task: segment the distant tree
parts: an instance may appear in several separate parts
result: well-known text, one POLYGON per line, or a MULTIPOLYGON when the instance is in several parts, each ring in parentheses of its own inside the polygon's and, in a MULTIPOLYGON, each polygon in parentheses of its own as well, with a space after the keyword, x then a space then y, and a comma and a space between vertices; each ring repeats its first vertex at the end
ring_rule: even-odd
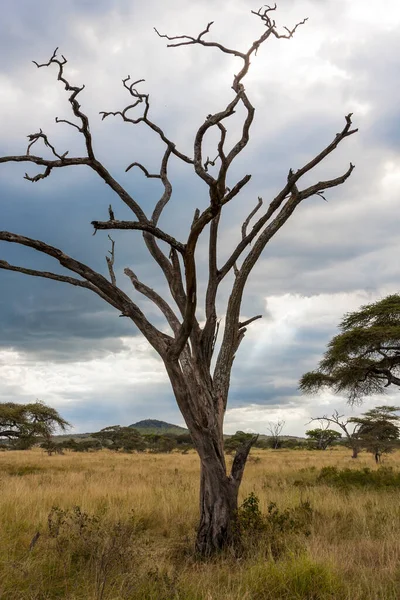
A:
MULTIPOLYGON (((237 449, 241 447, 248 442, 254 438, 254 434, 248 433, 241 431, 237 431, 234 435, 227 437, 224 442, 224 447, 226 454, 230 454, 237 451, 237 449)), ((255 442, 253 440, 253 445, 255 442)))
POLYGON ((99 439, 89 439, 77 440, 73 438, 58 443, 57 446, 64 450, 64 449, 69 450, 76 452, 84 452, 97 451, 102 449, 103 445, 99 439))
POLYGON ((300 380, 300 388, 303 392, 315 393, 326 387, 339 394, 346 394, 351 403, 358 402, 365 396, 384 393, 387 387, 392 385, 400 386, 400 295, 394 294, 374 303, 362 306, 358 311, 346 314, 339 326, 342 331, 329 342, 327 350, 316 371, 305 373, 300 380))
POLYGON ((312 443, 312 447, 319 450, 325 450, 335 442, 341 439, 341 433, 323 426, 321 423, 321 427, 314 429, 306 431, 306 435, 312 443))
POLYGON ((175 436, 174 435, 177 448, 182 454, 186 454, 190 451, 188 450, 194 449, 194 447, 192 439, 189 433, 183 433, 185 434, 180 434, 175 436))
POLYGON ((0 439, 8 440, 14 449, 26 449, 41 441, 49 441, 54 433, 59 429, 65 431, 70 425, 67 421, 60 416, 56 409, 48 406, 42 402, 37 402, 29 404, 5 403, 0 403, 0 439))
POLYGON ((352 458, 357 458, 362 445, 359 434, 360 425, 351 418, 345 418, 344 415, 340 415, 336 409, 330 417, 325 415, 311 420, 314 421, 325 422, 334 424, 341 428, 345 435, 346 445, 352 449, 352 458))
POLYGON ((358 437, 363 446, 366 450, 374 455, 376 463, 380 462, 382 454, 389 453, 399 446, 399 440, 400 430, 399 426, 400 420, 400 416, 396 412, 400 410, 400 407, 392 406, 381 406, 369 410, 360 417, 353 417, 349 420, 358 427, 358 437))
POLYGON ((55 442, 50 438, 46 440, 39 446, 46 451, 49 456, 51 456, 54 454, 60 455, 64 454, 64 444, 61 442, 55 442))
POLYGON ((98 432, 91 434, 92 437, 100 441, 103 446, 112 450, 118 451, 120 450, 124 452, 143 452, 146 448, 146 442, 144 438, 136 429, 129 427, 122 427, 117 425, 104 428, 98 432))
POLYGON ((145 440, 146 445, 150 452, 155 453, 169 453, 173 451, 177 446, 176 436, 167 434, 147 434, 143 436, 145 440))
POLYGON ((267 428, 271 435, 271 445, 273 449, 277 449, 281 447, 281 441, 280 439, 281 433, 285 425, 285 420, 279 420, 275 422, 269 422, 268 426, 267 428))

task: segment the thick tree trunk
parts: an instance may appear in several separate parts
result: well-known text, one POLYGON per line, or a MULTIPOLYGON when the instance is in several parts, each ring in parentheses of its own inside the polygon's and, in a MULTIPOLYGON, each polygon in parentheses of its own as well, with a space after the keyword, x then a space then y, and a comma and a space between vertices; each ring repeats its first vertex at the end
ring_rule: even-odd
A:
POLYGON ((201 467, 200 480, 200 520, 197 532, 196 551, 203 556, 209 556, 221 550, 232 542, 238 499, 238 492, 249 452, 257 437, 252 438, 237 450, 230 474, 227 474, 224 451, 223 424, 226 402, 215 392, 212 380, 203 365, 199 365, 192 361, 182 362, 181 366, 173 362, 165 362, 178 404, 189 430, 195 447, 199 455, 201 467))
POLYGON ((221 473, 219 469, 215 469, 213 465, 202 463, 201 470, 200 497, 200 521, 197 532, 196 547, 196 551, 204 556, 209 556, 221 550, 232 542, 233 528, 237 509, 238 487, 225 473, 221 473))
POLYGON ((358 451, 359 453, 358 447, 355 447, 355 445, 352 449, 352 458, 355 459, 358 457, 358 451))
MULTIPOLYGON (((257 437, 257 435, 244 444, 237 450, 232 466, 230 476, 226 474, 225 458, 218 451, 214 454, 201 446, 198 450, 201 461, 200 500, 200 520, 197 532, 196 549, 202 556, 209 556, 221 550, 234 542, 235 524, 238 506, 238 493, 249 452, 257 437)), ((218 448, 223 446, 223 438, 222 433, 218 444, 211 443, 211 447, 218 448)), ((213 442, 211 433, 208 441, 213 442)))

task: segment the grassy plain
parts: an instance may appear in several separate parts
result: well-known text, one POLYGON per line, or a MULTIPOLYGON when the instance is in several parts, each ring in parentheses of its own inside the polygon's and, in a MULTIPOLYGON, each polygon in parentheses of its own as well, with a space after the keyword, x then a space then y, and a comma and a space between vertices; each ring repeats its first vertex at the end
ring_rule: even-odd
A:
MULTIPOLYGON (((194 452, 184 455, 118 454, 107 451, 87 454, 67 453, 63 456, 49 456, 39 450, 0 453, 0 600, 355 600, 398 600, 400 596, 400 514, 399 489, 358 487, 338 488, 316 483, 318 472, 324 466, 375 469, 371 455, 364 454, 353 462, 347 449, 329 451, 252 451, 241 490, 241 499, 254 492, 259 499, 261 509, 267 513, 269 504, 274 501, 280 511, 306 505, 310 507, 308 535, 289 536, 280 553, 272 552, 268 540, 263 540, 238 556, 229 553, 207 562, 196 559, 192 551, 197 516, 198 460, 194 452)), ((385 458, 385 465, 400 469, 400 452, 385 458)))

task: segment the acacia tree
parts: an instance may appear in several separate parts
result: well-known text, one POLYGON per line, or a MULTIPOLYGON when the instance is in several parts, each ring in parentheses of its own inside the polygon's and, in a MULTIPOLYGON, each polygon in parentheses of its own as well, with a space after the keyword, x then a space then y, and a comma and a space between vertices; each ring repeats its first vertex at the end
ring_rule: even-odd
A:
POLYGON ((218 261, 218 244, 221 215, 251 179, 250 173, 237 180, 231 172, 234 161, 248 144, 255 109, 245 89, 244 81, 250 67, 250 61, 269 38, 290 39, 305 20, 289 29, 278 30, 273 16, 275 7, 267 7, 252 11, 264 30, 246 51, 235 50, 215 41, 207 41, 212 22, 196 37, 186 35, 170 36, 158 33, 172 47, 194 45, 221 52, 242 63, 233 80, 231 101, 218 112, 208 115, 194 133, 192 154, 188 155, 179 150, 168 134, 150 118, 150 97, 137 88, 143 80, 123 79, 123 85, 130 97, 130 103, 121 111, 101 113, 103 119, 112 115, 120 117, 129 127, 142 124, 153 131, 165 148, 159 173, 150 173, 144 165, 135 161, 126 168, 138 167, 146 177, 159 179, 163 186, 163 192, 150 217, 97 157, 87 115, 82 111, 78 98, 84 88, 71 84, 65 72, 66 59, 55 51, 47 63, 34 63, 39 67, 56 67, 58 80, 64 85, 75 120, 55 119, 73 127, 85 142, 85 156, 70 157, 67 152, 59 152, 42 131, 30 135, 27 151, 22 155, 0 157, 0 163, 21 162, 44 166, 44 172, 24 177, 32 182, 43 181, 55 169, 83 165, 94 171, 133 213, 134 220, 118 220, 111 205, 107 221, 92 221, 95 230, 134 230, 142 232, 144 243, 151 256, 161 269, 171 293, 173 304, 141 281, 129 267, 123 272, 131 280, 134 290, 154 303, 163 314, 170 329, 168 333, 152 324, 133 299, 118 286, 114 268, 114 241, 107 261, 109 279, 55 246, 8 231, 0 231, 0 240, 23 245, 54 258, 76 277, 26 268, 1 261, 0 268, 67 283, 92 291, 133 322, 162 359, 169 377, 177 403, 190 432, 201 462, 200 519, 197 536, 197 551, 207 555, 223 547, 231 538, 232 526, 237 507, 238 492, 252 440, 238 449, 229 474, 226 468, 223 439, 223 425, 234 358, 248 326, 262 315, 240 319, 241 303, 248 278, 266 245, 284 224, 302 201, 345 182, 355 167, 351 164, 343 175, 301 188, 301 180, 334 151, 343 140, 353 134, 351 114, 346 115, 344 128, 311 160, 296 170, 290 169, 281 189, 264 210, 261 198, 241 226, 241 239, 223 264, 218 261), (196 210, 187 234, 181 242, 158 226, 159 220, 172 195, 169 167, 172 160, 178 160, 194 171, 206 186, 208 199, 205 210, 196 210), (197 302, 197 246, 201 234, 208 235, 209 250, 204 312, 197 302), (220 285, 232 273, 233 281, 226 308, 222 341, 216 346, 219 322, 216 301, 220 285), (238 140, 227 147, 227 121, 240 107, 244 115, 238 140), (211 130, 217 131, 219 138, 213 161, 203 155, 204 140, 211 130), (41 140, 53 154, 51 160, 32 153, 32 147, 41 140), (249 231, 249 224, 256 214, 260 215, 249 231), (161 241, 170 248, 166 253, 161 241), (213 355, 218 347, 214 364, 213 355))
POLYGON ((352 449, 352 458, 356 459, 361 448, 361 442, 359 436, 359 432, 360 424, 353 418, 345 418, 344 415, 340 415, 336 409, 330 417, 326 415, 312 419, 312 421, 326 422, 327 424, 331 423, 336 425, 341 428, 345 435, 346 441, 347 439, 346 445, 352 449))
POLYGON ((304 393, 316 393, 324 388, 330 388, 333 392, 347 394, 350 403, 360 402, 366 396, 373 394, 383 394, 390 385, 400 386, 400 295, 394 294, 374 303, 362 306, 359 310, 345 315, 339 326, 341 333, 333 337, 323 358, 320 362, 317 370, 306 373, 301 378, 299 387, 304 393))
POLYGON ((399 425, 400 421, 400 417, 397 413, 400 409, 400 407, 384 405, 371 409, 359 417, 353 417, 349 420, 357 425, 358 429, 358 436, 366 450, 374 455, 375 461, 378 465, 381 459, 381 455, 392 452, 399 444, 400 429, 399 425))
POLYGON ((38 402, 27 404, 9 403, 0 403, 0 437, 12 442, 21 448, 27 448, 33 445, 36 441, 41 440, 50 441, 51 437, 58 428, 64 431, 71 425, 67 421, 60 416, 56 409, 48 406, 42 402, 38 402))
POLYGON ((329 423, 325 423, 322 418, 320 421, 320 426, 321 427, 306 431, 306 434, 310 441, 312 441, 316 449, 321 450, 325 450, 331 445, 342 437, 340 432, 334 431, 336 430, 329 429, 329 423))

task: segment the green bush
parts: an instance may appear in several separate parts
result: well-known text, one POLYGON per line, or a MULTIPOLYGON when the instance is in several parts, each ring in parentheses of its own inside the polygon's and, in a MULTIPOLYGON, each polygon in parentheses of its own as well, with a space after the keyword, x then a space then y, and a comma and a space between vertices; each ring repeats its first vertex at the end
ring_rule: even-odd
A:
POLYGON ((390 467, 382 467, 377 470, 372 470, 368 468, 358 469, 360 470, 346 468, 341 470, 336 467, 330 466, 322 468, 317 478, 316 482, 320 484, 324 484, 341 488, 362 487, 370 487, 380 489, 386 489, 400 488, 400 472, 394 470, 390 467))
POLYGON ((248 568, 243 586, 251 600, 340 600, 346 598, 343 587, 336 574, 327 566, 316 563, 304 556, 288 561, 262 563, 248 568))
POLYGON ((269 503, 266 515, 260 510, 259 499, 252 491, 238 509, 236 524, 237 546, 242 553, 251 552, 257 546, 275 559, 280 557, 287 551, 299 551, 304 545, 304 538, 310 535, 310 527, 313 516, 313 510, 308 500, 293 508, 279 509, 275 502, 269 503))

